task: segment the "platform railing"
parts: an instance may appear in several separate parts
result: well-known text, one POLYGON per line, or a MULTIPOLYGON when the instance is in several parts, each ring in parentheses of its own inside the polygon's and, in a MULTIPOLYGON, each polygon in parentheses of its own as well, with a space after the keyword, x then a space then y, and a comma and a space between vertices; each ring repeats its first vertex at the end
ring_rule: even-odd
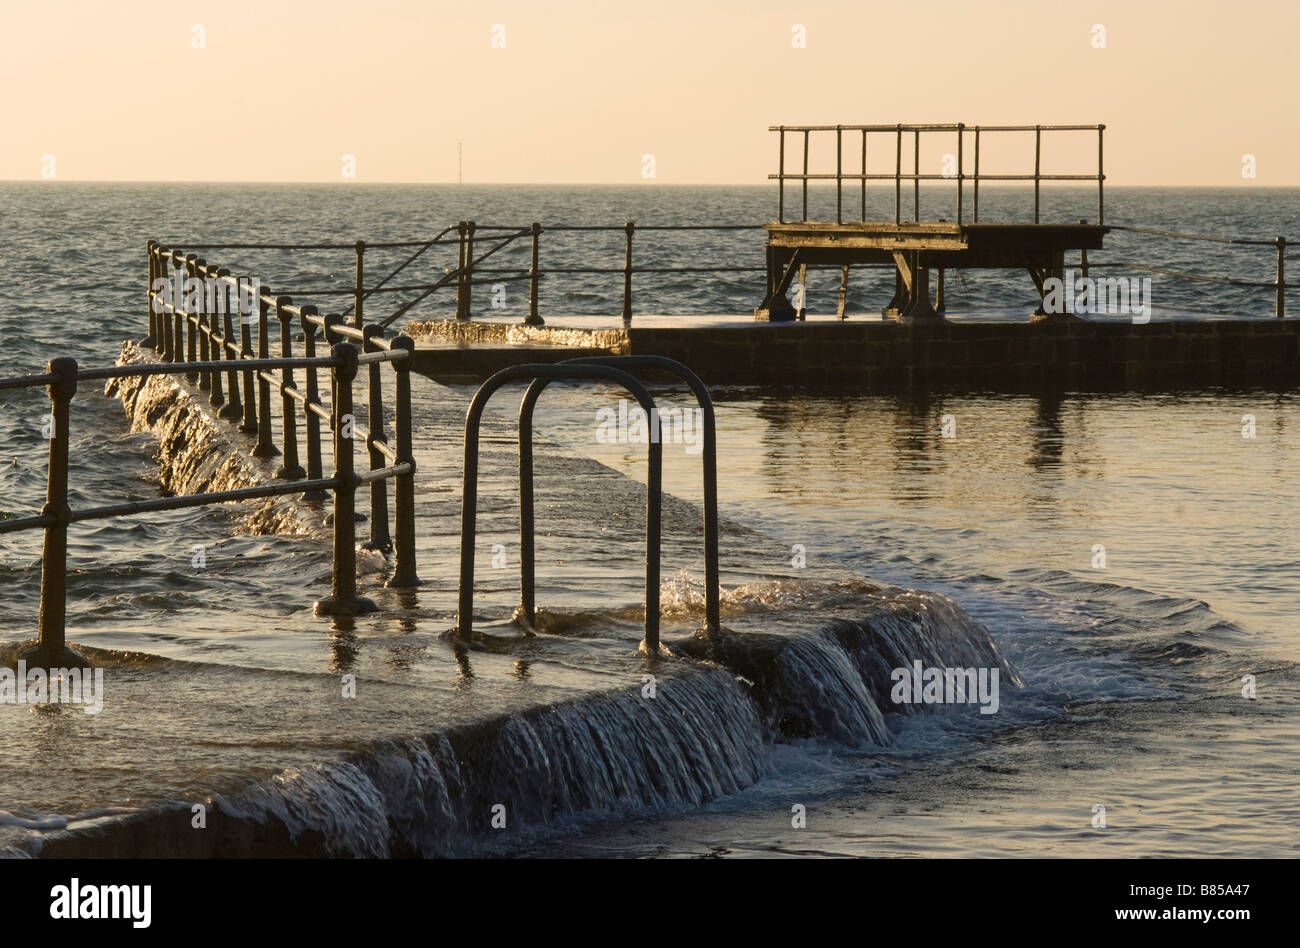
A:
POLYGON ((867 221, 867 183, 870 179, 894 182, 895 225, 903 224, 903 182, 911 182, 913 191, 913 223, 921 222, 920 201, 921 181, 950 181, 956 183, 956 205, 953 216, 958 225, 964 224, 964 184, 969 179, 973 188, 973 223, 979 223, 981 181, 1032 181, 1034 185, 1034 224, 1041 223, 1041 183, 1047 181, 1095 181, 1097 185, 1097 223, 1104 225, 1104 125, 1028 125, 972 126, 957 124, 888 125, 771 125, 768 130, 779 134, 778 171, 767 177, 778 182, 778 222, 786 222, 786 181, 800 182, 802 190, 801 222, 808 222, 808 181, 834 180, 836 191, 836 223, 844 223, 844 194, 846 181, 859 183, 859 222, 867 221), (1042 139, 1045 132, 1097 132, 1097 170, 1095 174, 1049 174, 1042 171, 1042 139), (1034 132, 1034 173, 992 174, 980 172, 982 134, 1034 132), (955 174, 923 174, 920 170, 921 134, 955 134, 955 174), (809 173, 811 136, 822 133, 835 134, 836 170, 832 173, 809 173), (868 173, 868 140, 871 135, 892 137, 895 172, 868 173), (786 134, 802 136, 802 171, 786 171, 786 134), (845 171, 844 133, 860 135, 860 171, 845 171), (904 138, 912 136, 912 172, 904 172, 904 138), (973 136, 973 170, 968 174, 965 168, 966 137, 973 136))

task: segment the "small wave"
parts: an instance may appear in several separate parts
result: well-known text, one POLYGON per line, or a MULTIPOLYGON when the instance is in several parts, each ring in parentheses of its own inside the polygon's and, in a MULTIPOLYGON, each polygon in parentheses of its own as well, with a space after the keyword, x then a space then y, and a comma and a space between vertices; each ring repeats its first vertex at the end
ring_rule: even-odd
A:
POLYGON ((37 817, 32 818, 19 816, 8 811, 0 810, 0 827, 13 827, 44 832, 66 828, 67 824, 66 818, 56 815, 37 817))

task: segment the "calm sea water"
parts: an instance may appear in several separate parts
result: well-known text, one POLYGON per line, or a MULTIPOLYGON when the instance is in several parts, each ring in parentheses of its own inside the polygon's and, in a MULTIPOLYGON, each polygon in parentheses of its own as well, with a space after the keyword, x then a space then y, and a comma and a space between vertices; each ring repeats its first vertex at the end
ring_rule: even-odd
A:
MULTIPOLYGON (((944 592, 984 624, 1026 682, 993 718, 947 713, 906 718, 888 748, 851 747, 828 738, 764 746, 756 776, 701 807, 685 792, 604 820, 573 819, 496 849, 568 854, 837 852, 907 854, 1287 854, 1297 849, 1300 703, 1295 620, 1300 556, 1288 516, 1296 508, 1297 406, 1293 393, 1206 392, 1182 395, 946 396, 929 400, 739 388, 717 391, 727 624, 738 630, 799 635, 872 601, 875 582, 944 592), (808 829, 790 828, 791 803, 809 806, 808 829), (1242 675, 1255 675, 1257 698, 1242 698, 1242 675), (956 419, 956 438, 941 436, 942 415, 956 419), (1255 438, 1242 438, 1244 414, 1256 417, 1255 438), (806 568, 791 563, 796 543, 809 553, 806 568), (1107 828, 1094 828, 1095 806, 1106 806, 1107 828)), ((280 780, 275 806, 333 827, 343 851, 366 851, 374 832, 355 818, 360 783, 339 776, 340 757, 549 703, 639 687, 636 480, 645 476, 639 451, 595 442, 593 409, 620 396, 555 388, 542 403, 540 595, 548 636, 511 638, 515 572, 491 568, 495 543, 514 567, 511 400, 502 401, 487 438, 479 552, 482 614, 502 644, 465 660, 445 641, 455 610, 460 423, 471 389, 417 385, 421 589, 383 590, 383 557, 362 552, 366 591, 384 608, 378 617, 330 622, 309 612, 328 581, 329 551, 318 508, 300 506, 303 535, 249 536, 239 508, 211 508, 77 526, 71 533, 70 637, 110 658, 112 699, 99 716, 0 706, 0 844, 31 850, 48 830, 280 780), (338 699, 341 674, 361 680, 357 699, 338 699)), ((144 335, 144 242, 405 240, 428 236, 461 217, 485 223, 760 223, 774 215, 769 189, 339 187, 0 184, 0 347, 4 376, 37 370, 55 354, 107 365, 125 338, 144 335)), ((1107 221, 1218 236, 1300 237, 1300 190, 1108 189, 1107 221)), ((83 390, 73 406, 74 507, 156 495, 152 436, 130 433, 118 402, 83 390)), ((668 634, 685 634, 699 621, 698 458, 668 451, 664 484, 682 503, 668 509, 665 584, 668 634)), ((44 492, 43 394, 0 394, 0 517, 38 512, 44 492)), ((1114 234, 1094 257, 1226 277, 1272 279, 1272 250, 1114 234)), ((759 300, 761 273, 647 278, 636 286, 637 313, 744 313, 759 300)), ((347 250, 306 255, 210 252, 281 293, 349 286, 353 256, 347 250)), ((639 265, 762 264, 760 232, 637 235, 639 265)), ((1271 315, 1272 293, 1154 276, 1155 319, 1271 315)), ((30 637, 36 617, 40 547, 35 533, 0 537, 3 642, 30 637)), ((948 282, 950 318, 1021 318, 1034 303, 1027 276, 973 275, 948 282)), ((543 314, 618 313, 620 278, 559 275, 543 284, 543 314)), ((545 236, 542 264, 621 265, 622 234, 545 236)), ((1046 216, 1070 220, 1096 214, 1089 191, 1049 191, 1046 216)), ((876 312, 893 287, 868 274, 853 283, 849 312, 876 312)), ((833 308, 837 274, 810 279, 810 307, 833 308)), ((431 254, 402 279, 425 283, 453 261, 431 254)), ((402 250, 367 254, 368 273, 381 276, 403 259, 402 250)), ((507 285, 506 316, 527 306, 520 284, 507 285)), ((445 313, 449 300, 436 298, 409 316, 445 313)), ((1008 217, 1025 194, 1001 194, 1008 217)))

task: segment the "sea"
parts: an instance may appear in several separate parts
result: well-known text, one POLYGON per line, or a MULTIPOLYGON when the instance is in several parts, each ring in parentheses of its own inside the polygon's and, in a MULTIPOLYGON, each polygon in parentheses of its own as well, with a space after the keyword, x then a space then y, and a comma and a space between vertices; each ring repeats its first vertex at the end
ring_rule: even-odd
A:
MULTIPOLYGON (((361 618, 318 618, 311 608, 330 586, 329 506, 294 501, 273 527, 255 526, 255 504, 211 506, 73 525, 69 538, 68 637, 105 671, 102 708, 0 702, 0 853, 15 858, 46 855, 645 856, 1293 856, 1300 848, 1300 546, 1291 522, 1300 502, 1300 410, 1294 390, 878 394, 821 387, 716 387, 723 626, 749 657, 640 656, 645 446, 598 437, 598 412, 624 397, 616 388, 552 386, 537 409, 538 621, 529 629, 519 615, 514 388, 497 395, 486 422, 476 555, 479 649, 454 643, 464 414, 475 386, 414 383, 418 589, 386 588, 392 553, 359 549, 361 589, 380 609, 361 618), (913 662, 998 672, 997 702, 898 703, 892 672, 913 662)), ((745 316, 762 300, 763 224, 777 215, 771 187, 578 187, 9 182, 0 188, 0 378, 40 372, 57 355, 104 367, 147 333, 145 244, 332 243, 340 250, 202 250, 199 255, 329 313, 348 304, 356 257, 349 244, 427 240, 461 219, 489 228, 561 225, 755 225, 747 230, 642 230, 633 235, 637 266, 733 269, 636 275, 633 319, 745 316)), ((82 382, 71 409, 70 502, 74 508, 156 497, 206 434, 163 446, 95 383, 82 382)), ((1300 240, 1300 189, 1106 188, 1106 224, 1229 238, 1300 240)), ((700 456, 687 444, 665 444, 664 640, 688 642, 704 618, 700 456)), ((561 271, 622 266, 624 231, 544 231, 540 312, 554 326, 571 316, 620 322, 622 275, 561 271)), ((1275 249, 1114 231, 1090 260, 1262 284, 1275 278, 1275 249)), ((38 514, 45 497, 48 397, 35 388, 0 391, 0 520, 38 514)), ((1271 318, 1274 291, 1119 268, 1104 273, 1151 278, 1152 320, 1271 318)), ((0 534, 0 647, 32 637, 39 605, 41 534, 0 534)), ((948 319, 1026 320, 1037 299, 1026 273, 948 273, 948 319)), ((886 271, 860 270, 849 281, 847 318, 878 320, 894 281, 886 271)), ((476 317, 513 320, 528 313, 526 281, 476 286, 476 317)), ((1095 190, 1044 188, 1043 220, 1097 220, 1095 190)), ((431 284, 456 263, 454 242, 417 256, 391 285, 431 284)), ((1025 220, 1031 191, 987 188, 980 219, 1025 220)), ((840 272, 812 270, 805 291, 810 313, 834 312, 840 272)), ((367 282, 392 273, 416 248, 367 249, 367 282)), ((455 303, 446 288, 417 303, 394 323, 449 315, 455 303)), ((413 292, 368 298, 367 321, 395 312, 413 292)), ((812 188, 810 217, 834 216, 834 191, 812 188)), ((528 266, 524 240, 493 258, 502 269, 528 266)), ((180 385, 155 398, 159 412, 198 396, 180 385)), ((657 382, 656 399, 689 408, 686 391, 657 382)), ((868 216, 893 218, 893 194, 881 189, 868 216)), ((921 216, 945 216, 939 190, 921 216)))

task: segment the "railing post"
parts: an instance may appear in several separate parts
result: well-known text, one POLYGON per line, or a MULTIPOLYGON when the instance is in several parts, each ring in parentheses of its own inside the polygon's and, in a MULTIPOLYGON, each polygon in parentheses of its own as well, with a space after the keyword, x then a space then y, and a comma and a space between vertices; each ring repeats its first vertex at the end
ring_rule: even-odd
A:
POLYGON ((980 178, 979 174, 980 160, 980 127, 976 126, 974 132, 974 163, 973 174, 974 178, 973 183, 973 221, 978 224, 979 218, 979 188, 980 178))
MULTIPOLYGON (((186 360, 191 363, 196 362, 197 356, 198 336, 197 317, 190 314, 188 304, 188 294, 184 292, 186 288, 182 285, 182 298, 186 300, 183 318, 178 315, 176 321, 179 334, 177 341, 177 345, 185 344, 186 360)), ((193 384, 200 380, 200 373, 192 370, 185 373, 186 380, 193 384)))
POLYGON ((58 667, 86 666, 86 659, 66 647, 67 533, 71 513, 67 501, 69 446, 69 406, 77 387, 77 364, 74 359, 63 357, 50 360, 46 372, 56 378, 47 386, 51 404, 49 465, 47 475, 47 498, 41 514, 55 518, 44 530, 38 632, 37 641, 25 645, 19 652, 19 659, 47 668, 58 667))
POLYGON ((1285 318, 1285 250, 1287 243, 1285 236, 1276 237, 1277 259, 1276 288, 1275 317, 1281 319, 1285 318))
POLYGON ((860 204, 861 202, 860 220, 865 222, 867 209, 866 200, 866 193, 868 168, 867 163, 867 141, 868 133, 866 129, 862 129, 861 166, 862 177, 861 181, 860 204))
POLYGON ((315 608, 316 615, 354 615, 378 609, 373 601, 357 595, 356 586, 355 513, 355 493, 358 483, 353 464, 353 409, 352 386, 358 371, 357 346, 344 342, 333 345, 332 355, 338 362, 332 372, 336 396, 333 407, 334 466, 333 565, 331 595, 317 602, 315 608))
POLYGON ((395 374, 395 433, 397 462, 411 465, 410 472, 396 475, 394 488, 395 498, 394 523, 396 535, 395 542, 395 570, 386 585, 390 587, 414 587, 421 584, 416 572, 415 547, 414 459, 413 452, 410 376, 415 347, 414 341, 407 335, 399 335, 390 342, 392 350, 403 350, 408 356, 392 363, 395 374))
POLYGON ((632 242, 635 225, 633 221, 628 221, 625 226, 626 237, 625 248, 624 285, 622 316, 625 327, 630 326, 632 315, 632 242))
POLYGON ((472 305, 474 262, 474 237, 476 229, 476 223, 471 220, 467 222, 466 235, 465 305, 464 318, 468 319, 472 318, 472 305))
MULTIPOLYGON (((185 278, 181 275, 185 262, 180 250, 171 250, 162 260, 162 264, 168 275, 173 287, 173 309, 177 309, 176 302, 178 298, 183 306, 185 298, 185 278), (176 291, 177 284, 179 284, 179 292, 176 291)), ((164 306, 160 319, 157 351, 161 354, 166 350, 166 335, 171 332, 171 324, 173 317, 168 315, 164 306)))
POLYGON ((154 285, 158 277, 158 265, 156 249, 156 243, 152 240, 148 240, 146 246, 147 270, 147 279, 148 329, 146 337, 141 341, 140 345, 156 346, 157 335, 156 331, 155 294, 154 285))
POLYGON ((155 279, 164 278, 168 279, 168 294, 159 302, 156 294, 151 302, 159 303, 159 310, 154 316, 150 344, 156 352, 161 348, 163 341, 163 322, 167 319, 166 310, 166 305, 169 299, 174 299, 174 289, 171 284, 170 251, 156 244, 154 253, 155 261, 155 279))
MULTIPOLYGON (((271 386, 264 374, 267 370, 258 370, 257 376, 258 386, 258 423, 256 444, 250 453, 253 457, 268 458, 276 456, 281 453, 273 444, 272 427, 271 386)), ((264 297, 268 291, 264 291, 258 298, 258 359, 269 359, 269 333, 268 318, 270 305, 264 297)))
POLYGON ((473 220, 462 223, 463 229, 462 245, 463 249, 463 256, 460 287, 462 291, 458 297, 457 319, 471 319, 473 276, 473 255, 474 233, 477 226, 473 220))
MULTIPOLYGON (((166 301, 164 301, 162 310, 159 314, 155 349, 162 361, 170 361, 169 355, 173 316, 168 314, 166 307, 166 301)), ((180 274, 180 270, 174 270, 168 265, 173 262, 169 254, 168 259, 162 263, 163 267, 173 281, 180 274)), ((182 277, 180 298, 183 302, 184 283, 182 277)), ((173 292, 173 304, 177 298, 173 292)))
POLYGON ((184 255, 179 249, 171 252, 172 282, 179 285, 179 292, 174 292, 173 305, 173 312, 171 316, 164 315, 163 338, 160 339, 160 352, 165 351, 166 345, 165 337, 173 332, 173 325, 181 312, 188 312, 188 302, 186 294, 186 281, 189 271, 189 255, 184 255), (180 305, 175 305, 178 298, 180 305))
MULTIPOLYGON (((204 260, 196 257, 190 267, 190 276, 198 282, 199 290, 195 297, 195 311, 191 314, 189 310, 190 294, 186 294, 186 320, 193 320, 199 338, 200 360, 206 362, 214 359, 214 354, 206 307, 206 283, 204 279, 206 264, 204 260)), ((214 373, 206 368, 199 373, 199 389, 211 392, 214 373)), ((210 393, 210 402, 216 404, 212 399, 210 393)))
POLYGON ((1034 182, 1034 223, 1038 224, 1040 220, 1040 184, 1041 162, 1041 125, 1035 125, 1035 159, 1034 182))
MULTIPOLYGON (((213 305, 209 307, 209 272, 215 271, 215 267, 210 268, 200 260, 196 260, 196 271, 202 281, 201 308, 206 317, 205 333, 209 340, 209 357, 214 363, 222 360, 221 345, 218 341, 218 332, 219 324, 215 310, 215 298, 211 301, 213 305)), ((215 369, 210 372, 210 391, 209 404, 220 413, 220 408, 225 404, 222 376, 219 369, 215 369)))
POLYGON ((809 130, 805 129, 803 132, 803 161, 802 192, 802 215, 801 220, 805 222, 808 220, 808 180, 809 154, 809 130))
MULTIPOLYGON (((293 370, 287 365, 281 369, 281 392, 283 457, 281 467, 274 473, 277 479, 296 480, 304 478, 304 472, 298 461, 296 426, 296 402, 286 389, 293 385, 293 370)), ((292 358, 292 342, 289 324, 291 317, 286 308, 292 304, 292 298, 285 296, 275 296, 276 317, 280 325, 281 358, 292 358)))
POLYGON ((163 349, 167 322, 170 318, 167 313, 167 304, 175 299, 175 289, 172 276, 171 264, 172 252, 154 241, 151 256, 150 334, 143 344, 150 345, 157 353, 163 349), (152 292, 153 283, 159 279, 166 280, 166 289, 161 293, 152 292))
POLYGON ((172 357, 169 361, 178 362, 183 360, 182 349, 185 328, 188 323, 188 298, 184 310, 174 308, 173 316, 169 323, 169 332, 172 357))
POLYGON ((167 294, 160 301, 156 293, 151 296, 151 305, 158 304, 157 312, 151 311, 151 330, 148 344, 156 351, 161 344, 162 336, 162 322, 166 317, 166 304, 169 298, 174 298, 170 280, 170 253, 155 243, 152 256, 153 280, 167 279, 167 294))
POLYGON ((1103 199, 1104 177, 1104 165, 1103 136, 1105 125, 1103 124, 1098 126, 1098 226, 1104 225, 1104 203, 1103 199))
POLYGON ((364 271, 363 264, 363 259, 365 248, 365 241, 357 240, 354 246, 356 258, 354 302, 354 326, 360 328, 363 324, 363 308, 364 288, 363 275, 364 271))
POLYGON ((901 225, 901 159, 902 137, 902 124, 897 124, 896 129, 896 180, 895 197, 896 225, 901 225))
POLYGON ((963 204, 964 153, 964 124, 958 123, 957 161, 957 214, 956 218, 958 226, 962 226, 964 213, 963 204))
POLYGON ((836 223, 842 223, 842 126, 837 124, 836 129, 837 161, 836 166, 836 223))
MULTIPOLYGON (((305 399, 303 407, 307 456, 306 475, 308 479, 315 480, 323 477, 320 429, 320 418, 311 407, 320 405, 317 368, 309 365, 305 371, 305 399)), ((305 304, 301 309, 301 323, 304 335, 304 357, 316 358, 315 340, 318 327, 312 318, 317 316, 317 307, 305 304)), ((302 494, 304 500, 318 501, 326 499, 325 491, 314 490, 302 494)))
MULTIPOLYGON (((246 298, 242 289, 237 290, 237 310, 240 329, 240 359, 249 359, 253 358, 252 337, 253 305, 260 311, 260 300, 253 297, 254 292, 260 293, 257 283, 250 279, 248 283, 248 294, 246 298), (252 304, 247 312, 244 305, 246 299, 252 304)), ((244 369, 242 377, 243 392, 242 396, 243 418, 238 430, 246 434, 256 433, 258 429, 255 375, 251 369, 244 369)))
MULTIPOLYGON (((196 279, 197 268, 202 262, 193 254, 186 254, 185 261, 186 281, 182 295, 186 323, 193 326, 198 339, 199 357, 201 361, 208 361, 209 355, 208 339, 204 329, 204 317, 202 311, 202 293, 195 298, 195 309, 191 313, 190 306, 191 297, 189 280, 196 279)), ((210 373, 205 370, 199 373, 198 386, 200 390, 208 390, 210 386, 210 373)))
MULTIPOLYGON (((337 327, 343 325, 345 321, 341 314, 329 314, 324 319, 323 339, 325 344, 332 348, 337 343, 347 340, 336 332, 337 327)), ((334 429, 335 419, 334 406, 337 399, 337 381, 335 375, 331 372, 330 381, 331 416, 329 422, 331 433, 334 429)))
POLYGON ((527 325, 540 326, 545 324, 539 313, 539 240, 542 226, 537 222, 533 222, 530 227, 531 241, 531 263, 529 272, 530 284, 529 313, 523 322, 527 325))
POLYGON ((457 225, 458 241, 456 312, 456 319, 466 318, 467 309, 466 304, 465 277, 466 253, 466 243, 467 221, 459 221, 457 225))
MULTIPOLYGON (((179 319, 180 307, 174 307, 174 313, 170 316, 164 311, 162 317, 161 334, 159 340, 160 359, 164 362, 171 362, 175 361, 174 353, 176 348, 174 323, 179 319)), ((180 299, 187 306, 187 298, 184 292, 185 288, 183 276, 182 279, 180 299)), ((191 263, 188 255, 184 262, 187 272, 191 263)), ((179 269, 175 271, 178 276, 181 272, 179 269)))
MULTIPOLYGON (((381 440, 387 445, 382 400, 381 365, 378 361, 368 364, 368 391, 367 424, 371 442, 368 451, 371 471, 382 469, 388 462, 384 454, 373 443, 381 440)), ((387 486, 385 479, 370 481, 370 540, 364 545, 368 549, 387 552, 392 546, 388 525, 387 486)), ((368 353, 383 351, 373 340, 383 336, 383 326, 373 325, 363 328, 363 351, 368 353)))
POLYGON ((779 126, 779 150, 778 173, 778 222, 784 223, 784 183, 785 173, 784 169, 785 165, 784 158, 784 144, 785 126, 779 126))
POLYGON ((914 221, 919 223, 920 219, 919 195, 920 193, 920 181, 919 150, 920 131, 919 128, 913 130, 914 138, 914 162, 913 173, 914 195, 914 221))
MULTIPOLYGON (((220 346, 222 357, 230 362, 226 380, 226 389, 229 395, 225 405, 218 413, 219 417, 238 422, 244 413, 239 388, 239 372, 235 366, 239 356, 238 351, 230 352, 234 342, 234 319, 231 312, 232 296, 225 279, 231 275, 229 269, 223 268, 217 271, 218 281, 216 298, 218 310, 224 310, 222 325, 222 340, 220 346)), ((238 309, 238 281, 236 278, 233 299, 238 309)))
POLYGON ((1097 130, 1097 223, 1099 227, 1106 222, 1106 216, 1104 204, 1101 199, 1101 193, 1106 177, 1105 167, 1102 163, 1103 152, 1101 145, 1102 134, 1106 129, 1106 125, 1098 125, 1097 130))

